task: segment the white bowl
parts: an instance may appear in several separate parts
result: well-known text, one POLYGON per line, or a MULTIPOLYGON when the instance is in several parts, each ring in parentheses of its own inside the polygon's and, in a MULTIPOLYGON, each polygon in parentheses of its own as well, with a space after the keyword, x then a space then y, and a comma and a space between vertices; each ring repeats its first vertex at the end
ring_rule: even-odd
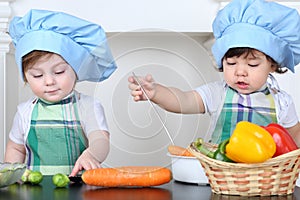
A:
POLYGON ((173 179, 177 181, 202 185, 206 185, 208 184, 208 180, 203 168, 200 163, 198 159, 194 157, 178 156, 172 155, 168 153, 167 156, 171 157, 172 165, 172 169, 173 179))

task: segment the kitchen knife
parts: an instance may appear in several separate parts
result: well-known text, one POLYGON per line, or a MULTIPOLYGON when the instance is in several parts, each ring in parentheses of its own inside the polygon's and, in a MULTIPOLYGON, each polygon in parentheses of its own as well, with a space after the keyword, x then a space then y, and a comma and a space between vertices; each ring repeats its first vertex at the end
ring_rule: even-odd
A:
POLYGON ((69 176, 70 181, 74 183, 82 183, 83 182, 81 176, 82 175, 79 175, 75 176, 69 176))

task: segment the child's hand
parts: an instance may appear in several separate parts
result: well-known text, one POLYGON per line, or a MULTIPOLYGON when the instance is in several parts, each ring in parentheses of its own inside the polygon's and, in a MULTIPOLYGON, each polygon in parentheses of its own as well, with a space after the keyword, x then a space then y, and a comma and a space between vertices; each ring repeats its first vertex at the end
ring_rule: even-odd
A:
MULTIPOLYGON (((138 83, 135 80, 133 76, 130 76, 128 79, 129 84, 128 86, 131 91, 131 95, 133 96, 134 101, 136 101, 147 100, 147 99, 138 83)), ((143 77, 138 77, 138 79, 141 85, 142 85, 150 100, 154 97, 155 93, 155 87, 154 80, 151 75, 148 74, 147 76, 143 77)))
POLYGON ((78 172, 82 170, 86 170, 98 168, 101 168, 100 162, 95 159, 89 152, 88 149, 86 149, 77 160, 73 169, 70 175, 68 176, 76 176, 78 172))

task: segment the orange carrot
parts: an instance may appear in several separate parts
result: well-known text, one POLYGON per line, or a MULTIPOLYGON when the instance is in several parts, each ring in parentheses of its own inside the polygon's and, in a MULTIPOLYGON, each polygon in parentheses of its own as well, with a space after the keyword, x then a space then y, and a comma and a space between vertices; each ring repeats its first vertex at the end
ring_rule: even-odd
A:
POLYGON ((170 170, 166 168, 162 167, 150 166, 123 166, 125 167, 109 168, 102 168, 87 170, 82 174, 82 181, 88 185, 100 186, 105 187, 112 187, 133 186, 140 186, 144 187, 153 186, 164 184, 169 182, 172 178, 172 174, 170 170))
POLYGON ((182 156, 194 157, 194 155, 187 150, 187 149, 180 146, 173 145, 169 145, 171 146, 168 146, 168 151, 171 155, 182 156))

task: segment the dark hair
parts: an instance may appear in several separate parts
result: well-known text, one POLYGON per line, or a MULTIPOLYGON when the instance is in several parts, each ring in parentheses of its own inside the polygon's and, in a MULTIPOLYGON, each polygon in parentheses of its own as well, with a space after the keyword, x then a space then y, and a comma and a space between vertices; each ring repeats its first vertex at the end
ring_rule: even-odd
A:
MULTIPOLYGON (((252 48, 246 47, 239 47, 235 48, 231 48, 227 51, 222 59, 222 61, 227 58, 230 58, 235 56, 240 57, 240 56, 245 54, 245 57, 247 57, 250 53, 253 57, 254 55, 254 51, 257 50, 252 48)), ((267 55, 266 56, 267 60, 271 62, 272 66, 274 66, 276 67, 275 72, 282 74, 288 71, 285 67, 280 66, 274 59, 267 55)), ((221 72, 223 72, 223 66, 218 70, 221 72)))

